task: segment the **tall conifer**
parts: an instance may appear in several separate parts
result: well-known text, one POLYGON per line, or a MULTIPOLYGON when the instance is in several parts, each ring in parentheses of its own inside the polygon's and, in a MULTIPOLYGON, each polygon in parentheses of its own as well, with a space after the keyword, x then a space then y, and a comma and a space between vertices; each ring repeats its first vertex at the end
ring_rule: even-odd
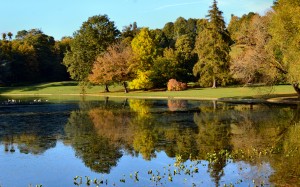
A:
POLYGON ((216 0, 214 0, 212 5, 207 15, 209 23, 208 23, 206 28, 198 34, 196 41, 195 51, 198 55, 199 59, 193 68, 193 72, 195 76, 200 76, 199 81, 201 85, 205 86, 209 85, 216 89, 217 83, 224 85, 228 83, 229 77, 229 54, 230 48, 229 46, 231 42, 228 32, 225 25, 224 19, 222 15, 222 11, 218 9, 216 0))

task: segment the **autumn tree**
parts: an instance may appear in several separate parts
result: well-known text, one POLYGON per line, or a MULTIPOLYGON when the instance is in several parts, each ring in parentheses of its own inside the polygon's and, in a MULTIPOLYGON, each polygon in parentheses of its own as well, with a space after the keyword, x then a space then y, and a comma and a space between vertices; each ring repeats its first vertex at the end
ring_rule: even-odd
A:
POLYGON ((228 33, 226 29, 225 23, 222 15, 222 11, 218 9, 216 0, 214 0, 213 4, 210 8, 208 16, 209 22, 206 28, 201 32, 197 35, 195 50, 198 55, 199 59, 193 68, 193 72, 195 76, 200 76, 199 82, 205 86, 210 85, 215 89, 218 83, 224 85, 228 82, 229 68, 229 64, 230 38, 228 33))
POLYGON ((66 71, 63 65, 61 65, 62 59, 58 57, 56 46, 56 42, 53 37, 48 35, 44 33, 39 29, 32 29, 26 30, 18 31, 16 35, 15 39, 12 39, 13 34, 10 32, 6 33, 9 39, 1 42, 0 47, 2 52, 0 55, 0 59, 2 66, 1 71, 4 71, 5 78, 4 82, 14 83, 19 82, 30 82, 53 81, 57 81, 64 80, 67 75, 66 71))
POLYGON ((151 36, 151 34, 148 28, 142 28, 138 35, 133 39, 131 45, 133 52, 134 56, 134 60, 130 64, 130 69, 135 75, 136 73, 136 78, 130 83, 130 87, 134 89, 140 89, 142 88, 147 89, 151 87, 152 87, 151 81, 150 81, 149 77, 151 73, 151 68, 153 64, 153 62, 157 54, 157 48, 154 41, 151 36))
POLYGON ((300 27, 300 0, 277 0, 273 8, 274 8, 274 11, 272 14, 272 18, 269 31, 272 37, 267 47, 272 53, 274 58, 273 65, 281 71, 282 73, 287 74, 289 82, 290 82, 299 96, 300 96, 300 33, 299 35, 300 27))
POLYGON ((91 72, 94 63, 97 56, 103 54, 110 45, 115 42, 120 33, 115 26, 114 22, 110 21, 107 15, 98 15, 89 18, 88 20, 84 22, 79 30, 75 32, 72 40, 70 44, 70 50, 67 52, 63 62, 66 66, 68 71, 70 74, 72 79, 77 80, 81 82, 87 82, 88 76, 91 72))
POLYGON ((126 80, 127 82, 130 78, 129 64, 131 61, 133 55, 132 52, 131 47, 125 44, 116 43, 116 44, 111 45, 103 55, 98 56, 96 60, 93 65, 92 74, 89 75, 89 81, 96 84, 101 84, 106 86, 106 90, 108 93, 108 85, 115 83, 122 83, 124 87, 126 93, 128 92, 126 80))
POLYGON ((269 54, 265 47, 270 39, 271 38, 268 32, 269 19, 269 15, 262 16, 252 13, 247 14, 249 15, 245 15, 240 18, 233 16, 231 21, 229 27, 230 32, 234 38, 235 43, 232 47, 231 56, 232 63, 230 68, 234 78, 243 82, 244 83, 261 83, 272 84, 277 81, 278 77, 278 71, 271 64, 272 59, 269 54))

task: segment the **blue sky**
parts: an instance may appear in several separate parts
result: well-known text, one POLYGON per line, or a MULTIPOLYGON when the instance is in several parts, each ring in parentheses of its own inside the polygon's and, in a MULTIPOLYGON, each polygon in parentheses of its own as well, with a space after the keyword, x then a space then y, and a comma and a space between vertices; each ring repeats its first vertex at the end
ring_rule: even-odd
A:
MULTIPOLYGON (((166 22, 174 22, 180 16, 187 18, 204 18, 213 0, 4 0, 1 2, 0 21, 0 33, 12 31, 15 35, 17 31, 35 28, 41 29, 46 34, 52 36, 57 40, 64 36, 72 36, 73 32, 79 29, 82 23, 92 16, 102 14, 107 14, 111 21, 114 21, 118 29, 122 30, 123 27, 135 21, 139 27, 162 28, 166 22)), ((227 23, 230 21, 230 15, 232 14, 240 16, 249 12, 257 12, 261 14, 269 10, 274 0, 218 0, 218 5, 224 16, 227 23)))

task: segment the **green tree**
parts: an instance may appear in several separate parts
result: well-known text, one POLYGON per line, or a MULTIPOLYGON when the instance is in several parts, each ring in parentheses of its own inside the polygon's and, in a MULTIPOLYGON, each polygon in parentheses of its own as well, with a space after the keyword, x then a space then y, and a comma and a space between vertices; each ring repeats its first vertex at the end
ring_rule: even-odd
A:
POLYGON ((152 30, 150 31, 151 35, 151 39, 152 38, 154 42, 156 47, 157 47, 157 55, 162 55, 164 49, 169 46, 168 39, 165 35, 163 31, 160 29, 154 29, 156 30, 152 30))
POLYGON ((115 26, 114 22, 110 21, 107 15, 98 15, 96 16, 90 17, 87 21, 83 23, 80 29, 74 33, 74 37, 70 44, 70 51, 67 52, 63 62, 66 66, 69 73, 72 79, 77 80, 81 82, 87 82, 88 76, 91 72, 94 63, 97 56, 104 53, 109 45, 115 42, 120 33, 115 26))
POLYGON ((178 62, 179 63, 177 69, 178 69, 177 73, 176 80, 182 81, 185 82, 194 81, 193 72, 193 68, 198 59, 196 53, 194 53, 194 40, 192 35, 186 35, 183 35, 178 38, 175 44, 176 54, 178 62))
POLYGON ((214 0, 213 4, 210 8, 208 16, 209 20, 208 26, 201 32, 197 35, 195 50, 198 55, 199 60, 198 61, 193 68, 193 72, 195 76, 201 75, 199 81, 204 86, 210 85, 215 89, 218 83, 225 85, 229 80, 229 64, 230 38, 225 26, 225 23, 222 15, 222 11, 218 9, 216 0, 214 0))
POLYGON ((156 58, 152 67, 152 72, 150 78, 153 83, 154 87, 166 87, 168 81, 173 78, 175 79, 177 78, 178 64, 179 64, 177 58, 176 54, 174 50, 170 48, 166 48, 164 51, 164 55, 157 58, 156 58))
POLYGON ((283 73, 287 74, 289 81, 293 86, 299 97, 300 95, 300 39, 300 33, 299 35, 300 27, 300 0, 277 0, 273 8, 274 8, 274 11, 272 14, 272 18, 269 31, 272 37, 268 45, 268 49, 272 52, 274 58, 273 65, 277 68, 283 73))
POLYGON ((8 32, 7 35, 9 38, 9 40, 12 40, 12 36, 13 36, 12 32, 8 32))
POLYGON ((165 48, 163 56, 160 56, 154 60, 154 63, 151 69, 152 71, 150 78, 153 83, 155 87, 166 87, 167 83, 171 79, 175 79, 179 81, 186 82, 195 80, 192 73, 193 67, 197 60, 197 55, 193 51, 194 45, 192 37, 188 35, 181 35, 177 40, 175 46, 175 50, 171 48, 165 48))
POLYGON ((182 17, 178 17, 174 23, 174 34, 175 38, 177 38, 183 35, 188 33, 188 24, 186 19, 182 17))
POLYGON ((19 31, 18 30, 16 37, 16 39, 20 40, 24 39, 28 32, 29 31, 23 30, 19 31))
POLYGON ((6 39, 7 35, 6 33, 2 33, 2 39, 4 42, 7 38, 6 39))
POLYGON ((139 30, 138 26, 137 28, 137 24, 135 21, 134 23, 127 26, 124 26, 122 31, 121 36, 123 42, 125 41, 129 41, 127 42, 130 43, 134 37, 138 34, 139 30))
POLYGON ((165 36, 167 37, 168 41, 168 47, 173 48, 175 44, 175 42, 174 37, 175 39, 174 32, 174 24, 173 22, 169 22, 165 24, 162 30, 165 36))

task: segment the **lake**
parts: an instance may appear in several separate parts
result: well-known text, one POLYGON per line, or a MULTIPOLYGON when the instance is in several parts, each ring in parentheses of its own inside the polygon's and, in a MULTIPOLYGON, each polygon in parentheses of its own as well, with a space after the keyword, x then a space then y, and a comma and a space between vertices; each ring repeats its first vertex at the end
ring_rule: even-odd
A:
POLYGON ((211 101, 121 99, 105 98, 88 98, 66 99, 30 97, 20 98, 0 98, 0 187, 47 186, 51 187, 84 186, 213 186, 300 186, 300 108, 296 105, 284 105, 265 103, 242 103, 211 101))

